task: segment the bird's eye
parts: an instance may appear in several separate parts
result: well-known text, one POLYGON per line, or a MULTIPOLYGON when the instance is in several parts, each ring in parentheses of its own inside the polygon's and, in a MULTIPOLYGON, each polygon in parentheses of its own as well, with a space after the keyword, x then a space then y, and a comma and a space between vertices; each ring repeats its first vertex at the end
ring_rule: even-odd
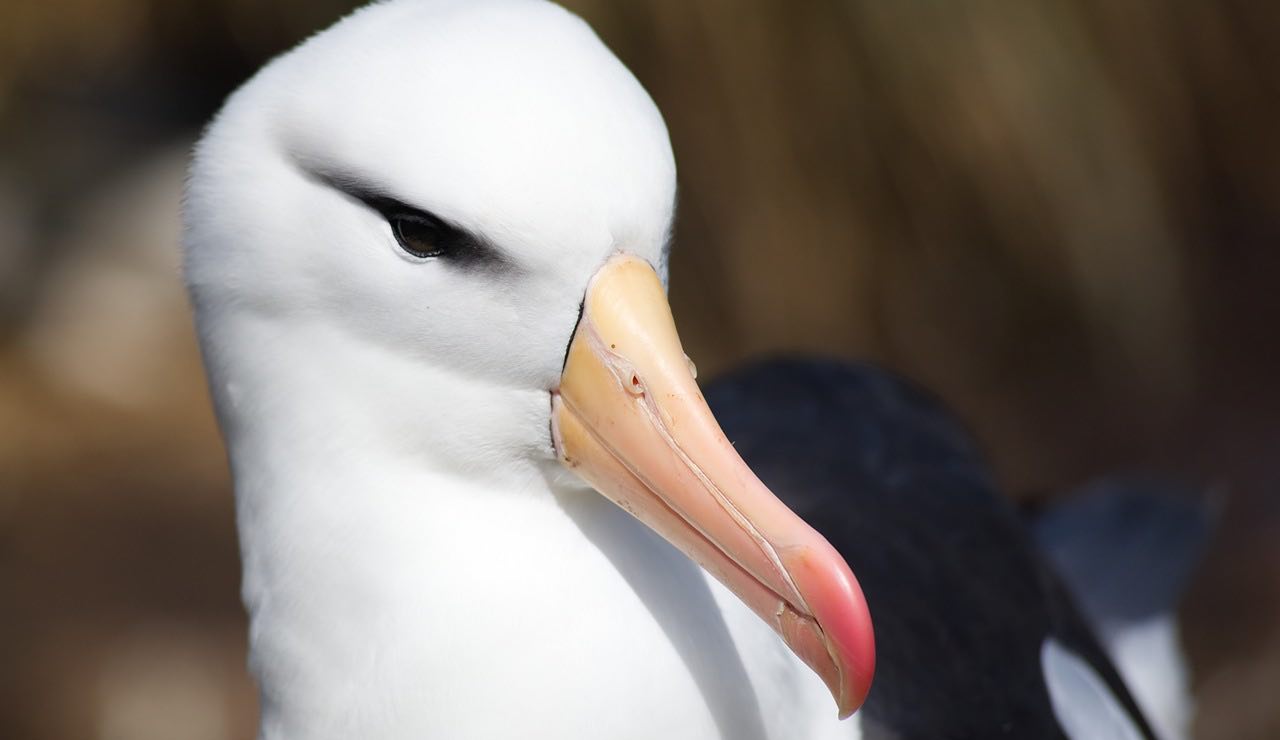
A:
POLYGON ((399 213, 389 215, 388 220, 393 233, 400 247, 408 254, 419 259, 443 256, 447 250, 447 234, 442 225, 429 217, 418 214, 399 213))

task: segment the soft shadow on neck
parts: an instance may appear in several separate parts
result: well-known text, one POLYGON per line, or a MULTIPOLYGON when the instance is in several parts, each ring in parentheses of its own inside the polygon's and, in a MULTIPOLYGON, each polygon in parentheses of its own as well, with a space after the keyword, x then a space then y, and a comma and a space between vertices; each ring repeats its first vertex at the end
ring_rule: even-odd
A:
POLYGON ((588 539, 608 558, 652 614, 692 675, 713 716, 723 740, 766 740, 759 704, 726 623, 697 565, 604 497, 591 491, 582 490, 557 494, 558 503, 588 539))

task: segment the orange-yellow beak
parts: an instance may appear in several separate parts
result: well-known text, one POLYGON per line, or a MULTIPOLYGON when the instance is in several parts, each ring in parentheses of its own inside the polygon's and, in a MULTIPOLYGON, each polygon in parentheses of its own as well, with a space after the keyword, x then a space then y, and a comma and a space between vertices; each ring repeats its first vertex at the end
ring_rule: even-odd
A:
POLYGON ((553 395, 552 430, 560 460, 603 494, 662 535, 738 595, 829 686, 843 718, 858 709, 869 690, 874 667, 874 643, 869 613, 861 589, 844 560, 826 539, 787 508, 755 476, 727 440, 700 393, 678 337, 663 288, 648 262, 618 253, 593 276, 585 296, 582 316, 570 344, 559 388, 553 395))

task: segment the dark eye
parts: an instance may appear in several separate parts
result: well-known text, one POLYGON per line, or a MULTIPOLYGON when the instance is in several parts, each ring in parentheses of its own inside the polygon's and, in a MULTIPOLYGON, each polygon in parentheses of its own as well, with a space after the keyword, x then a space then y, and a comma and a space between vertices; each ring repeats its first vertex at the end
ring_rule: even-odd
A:
POLYGON ((445 255, 447 249, 447 234, 442 224, 429 217, 418 214, 399 213, 389 215, 388 220, 394 235, 401 248, 411 256, 421 259, 445 255))

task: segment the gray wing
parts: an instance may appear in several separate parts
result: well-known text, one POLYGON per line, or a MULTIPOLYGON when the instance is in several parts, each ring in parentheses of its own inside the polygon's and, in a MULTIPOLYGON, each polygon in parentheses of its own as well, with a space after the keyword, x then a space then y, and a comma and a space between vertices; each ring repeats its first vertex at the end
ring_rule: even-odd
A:
POLYGON ((1085 486, 1033 519, 1033 530, 1039 545, 1053 563, 1161 739, 1172 740, 1188 737, 1193 707, 1190 691, 1188 669, 1180 639, 1177 608, 1213 533, 1217 504, 1200 490, 1180 482, 1148 476, 1108 477, 1085 486))

